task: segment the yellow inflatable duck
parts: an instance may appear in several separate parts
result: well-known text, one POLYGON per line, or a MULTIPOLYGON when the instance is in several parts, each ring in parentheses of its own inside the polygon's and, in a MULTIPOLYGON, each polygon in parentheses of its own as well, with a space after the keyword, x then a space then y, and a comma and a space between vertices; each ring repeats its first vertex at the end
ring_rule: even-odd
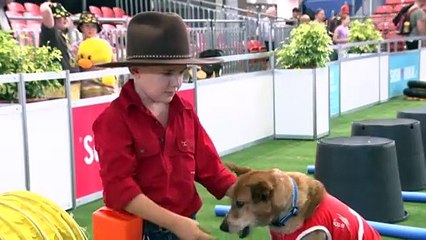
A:
MULTIPOLYGON (((108 63, 113 60, 113 52, 112 48, 109 43, 105 40, 100 38, 90 38, 81 42, 78 49, 77 56, 77 63, 82 71, 88 71, 96 69, 95 65, 99 64, 108 63)), ((82 81, 81 92, 81 97, 84 98, 113 94, 117 84, 117 80, 115 76, 105 76, 100 79, 94 79, 82 81)))

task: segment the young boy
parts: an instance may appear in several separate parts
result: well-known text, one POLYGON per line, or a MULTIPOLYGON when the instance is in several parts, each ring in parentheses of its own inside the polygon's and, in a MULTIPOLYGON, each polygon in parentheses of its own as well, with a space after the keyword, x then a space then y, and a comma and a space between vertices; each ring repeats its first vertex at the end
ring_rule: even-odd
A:
POLYGON ((201 230, 195 216, 201 207, 202 203, 195 186, 195 181, 201 184, 218 199, 231 195, 237 177, 223 166, 220 158, 211 140, 201 124, 191 105, 176 94, 183 81, 183 74, 189 64, 211 64, 220 62, 214 59, 193 59, 190 50, 188 32, 181 17, 172 13, 146 12, 135 15, 128 25, 127 42, 127 60, 100 65, 104 67, 129 67, 133 78, 124 85, 118 98, 98 117, 93 126, 96 149, 99 155, 100 173, 104 189, 104 201, 107 206, 116 210, 123 210, 141 217, 144 221, 144 239, 157 240, 170 239, 199 240, 212 239, 209 235, 201 230))

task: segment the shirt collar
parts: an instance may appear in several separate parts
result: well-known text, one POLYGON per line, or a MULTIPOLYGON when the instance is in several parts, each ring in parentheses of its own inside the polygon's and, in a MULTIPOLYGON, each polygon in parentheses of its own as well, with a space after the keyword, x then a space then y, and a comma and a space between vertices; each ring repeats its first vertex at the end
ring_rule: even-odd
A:
MULTIPOLYGON (((137 107, 143 109, 143 110, 147 110, 147 109, 143 104, 138 95, 136 92, 134 85, 134 80, 130 78, 123 86, 121 90, 119 98, 120 102, 127 111, 133 107, 137 107)), ((183 110, 192 109, 192 106, 187 102, 183 100, 182 100, 180 96, 176 94, 170 103, 171 108, 174 109, 183 110)))

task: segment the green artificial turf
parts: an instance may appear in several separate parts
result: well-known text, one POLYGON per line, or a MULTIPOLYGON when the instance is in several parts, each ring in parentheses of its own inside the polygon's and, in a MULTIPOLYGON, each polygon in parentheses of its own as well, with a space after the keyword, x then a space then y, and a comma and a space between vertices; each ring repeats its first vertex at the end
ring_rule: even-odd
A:
MULTIPOLYGON (((316 141, 272 140, 224 157, 223 160, 232 162, 258 169, 267 169, 276 167, 286 171, 295 171, 306 172, 307 165, 314 164, 316 147, 316 141)), ((426 102, 416 101, 408 101, 402 98, 397 98, 385 103, 351 113, 332 119, 331 124, 331 132, 330 136, 350 136, 350 130, 352 121, 365 119, 378 118, 395 118, 398 110, 421 107, 426 106, 426 102)), ((203 227, 209 230, 218 239, 238 239, 238 236, 222 233, 219 228, 222 218, 214 216, 214 206, 217 204, 229 204, 229 199, 219 201, 212 197, 203 187, 198 186, 199 191, 204 203, 203 207, 197 216, 197 218, 203 227)), ((408 219, 399 224, 426 228, 426 205, 418 203, 404 203, 405 210, 409 213, 408 219)), ((81 226, 86 228, 90 239, 92 239, 92 232, 91 215, 93 211, 102 206, 102 201, 97 201, 92 203, 82 206, 72 211, 75 219, 81 226)), ((267 228, 258 228, 254 232, 248 239, 254 239, 259 240, 268 239, 267 228)))

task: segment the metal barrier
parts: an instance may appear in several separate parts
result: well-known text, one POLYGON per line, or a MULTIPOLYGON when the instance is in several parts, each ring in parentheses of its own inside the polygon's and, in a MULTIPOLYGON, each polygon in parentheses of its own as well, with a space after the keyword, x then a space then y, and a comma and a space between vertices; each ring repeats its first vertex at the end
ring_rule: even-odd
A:
MULTIPOLYGON (((247 15, 234 15, 221 9, 205 9, 201 6, 198 8, 209 12, 201 15, 203 19, 192 18, 193 14, 186 14, 189 10, 193 11, 194 6, 188 6, 181 2, 172 0, 165 0, 159 11, 166 11, 176 12, 184 18, 184 22, 189 26, 190 34, 193 30, 204 28, 210 28, 210 33, 214 36, 209 36, 211 40, 210 46, 214 48, 220 48, 213 42, 218 41, 225 41, 219 39, 224 32, 228 32, 223 36, 229 36, 234 35, 235 37, 232 44, 230 43, 231 37, 226 37, 227 45, 234 45, 241 43, 243 38, 240 36, 236 37, 236 27, 245 29, 241 32, 247 36, 243 39, 252 39, 264 42, 269 34, 271 27, 268 27, 270 23, 265 16, 267 15, 255 13, 255 17, 250 16, 255 12, 246 11, 247 15), (184 5, 186 10, 182 12, 176 10, 182 8, 161 9, 166 6, 182 6, 184 5), (218 14, 224 14, 227 16, 218 16, 218 14), (221 28, 220 32, 215 30, 221 28)), ((116 51, 118 60, 124 57, 123 46, 121 43, 126 41, 121 39, 125 36, 125 32, 130 18, 99 18, 100 23, 115 24, 118 29, 105 29, 101 35, 106 36, 106 39, 110 41, 113 46, 118 45, 116 51), (111 36, 116 36, 116 40, 111 36)), ((40 29, 35 29, 33 23, 30 29, 15 30, 15 35, 22 44, 38 44, 38 38, 40 29)), ((285 26, 285 20, 278 18, 274 26, 277 30, 277 42, 287 38, 290 30, 294 27, 289 26, 285 26)), ((8 18, 12 21, 41 21, 41 17, 33 16, 12 16, 8 18)), ((81 40, 81 35, 76 29, 72 29, 69 33, 69 38, 71 42, 81 40)), ((206 44, 200 43, 194 49, 202 49, 206 44)), ((72 15, 71 20, 75 22, 79 19, 72 15)), ((199 53, 195 50, 194 54, 199 53)), ((233 51, 239 51, 237 48, 233 51)))
MULTIPOLYGON (((243 68, 239 73, 228 74, 215 78, 183 84, 178 94, 194 105, 198 115, 221 155, 227 154, 270 138, 291 137, 306 137, 308 133, 299 131, 313 128, 321 136, 329 132, 329 118, 347 112, 382 102, 401 94, 401 89, 409 79, 426 80, 426 48, 409 51, 392 53, 380 52, 354 58, 346 57, 330 63, 325 69, 314 69, 289 70, 275 69, 273 52, 235 55, 220 57, 225 63, 236 62, 243 63, 268 58, 267 66, 264 70, 248 72, 243 68), (312 74, 316 71, 316 83, 312 85, 312 74), (293 117, 301 114, 300 118, 293 117)), ((129 73, 127 68, 118 68, 72 74, 68 72, 27 74, 0 75, 0 83, 15 82, 19 84, 20 104, 5 104, 0 106, 0 130, 3 136, 0 140, 0 150, 5 161, 0 161, 0 192, 16 189, 26 189, 42 194, 67 210, 101 197, 102 185, 99 178, 99 168, 97 154, 93 146, 93 136, 91 128, 93 121, 117 95, 112 95, 76 100, 71 100, 71 82, 111 75, 128 77, 129 73), (47 79, 65 79, 65 97, 58 99, 39 102, 27 103, 25 99, 25 81, 42 81, 47 79)), ((372 44, 372 42, 352 44, 353 45, 372 44)), ((197 69, 194 65, 191 70, 195 73, 197 69)), ((339 45, 340 48, 352 46, 339 45)))
MULTIPOLYGON (((0 141, 2 159, 14 161, 0 161, 0 192, 8 191, 12 189, 24 189, 36 192, 52 200, 66 210, 102 197, 101 196, 102 185, 98 174, 99 168, 97 154, 93 146, 93 138, 91 127, 95 118, 118 96, 116 94, 77 100, 73 100, 71 96, 71 86, 72 82, 112 75, 121 76, 128 78, 129 74, 128 68, 115 68, 88 72, 74 73, 67 71, 56 73, 52 72, 29 74, 0 75, 0 84, 17 82, 19 86, 19 104, 0 104, 0 128, 3 137, 0 141), (27 103, 25 95, 25 81, 42 81, 50 79, 65 79, 65 94, 62 98, 46 101, 27 103), (3 177, 15 180, 7 182, 3 177)), ((197 87, 196 74, 194 74, 196 80, 192 83, 185 83, 181 88, 179 94, 192 104, 197 105, 197 97, 195 93, 197 87)), ((238 61, 247 61, 260 58, 271 57, 272 53, 262 53, 231 56, 222 58, 225 62, 238 61)), ((196 108, 205 110, 205 105, 196 108)), ((197 68, 193 66, 193 72, 197 68)))
POLYGON ((405 51, 405 43, 408 41, 419 41, 418 50, 426 46, 426 39, 425 35, 420 37, 405 37, 398 39, 387 39, 376 41, 370 41, 349 43, 343 44, 333 45, 332 48, 338 52, 338 61, 346 58, 363 56, 377 53, 378 54, 385 53, 400 52, 405 51), (371 46, 375 48, 375 52, 371 53, 355 54, 350 53, 353 48, 361 47, 364 46, 371 46))

